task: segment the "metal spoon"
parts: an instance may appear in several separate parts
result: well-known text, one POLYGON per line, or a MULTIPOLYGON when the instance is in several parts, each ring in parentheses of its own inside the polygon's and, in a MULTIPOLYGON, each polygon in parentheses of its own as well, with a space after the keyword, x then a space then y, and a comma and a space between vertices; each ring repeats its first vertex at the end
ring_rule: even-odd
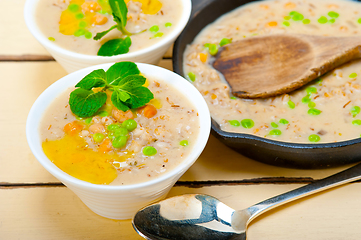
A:
POLYGON ((167 199, 155 204, 146 207, 137 212, 133 220, 133 227, 141 236, 147 239, 160 240, 174 239, 175 240, 199 240, 203 239, 212 240, 246 240, 246 229, 248 224, 259 215, 274 208, 289 202, 318 192, 360 179, 361 179, 361 162, 355 166, 336 174, 299 188, 263 201, 243 210, 237 211, 229 207, 213 197, 207 195, 193 194, 183 195, 167 199))

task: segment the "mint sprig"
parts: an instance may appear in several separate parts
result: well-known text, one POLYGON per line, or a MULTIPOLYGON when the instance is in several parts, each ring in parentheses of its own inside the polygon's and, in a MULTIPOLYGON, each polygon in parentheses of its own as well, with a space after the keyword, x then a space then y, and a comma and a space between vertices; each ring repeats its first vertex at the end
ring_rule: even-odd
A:
POLYGON ((119 38, 110 40, 103 44, 100 48, 97 54, 99 56, 112 56, 121 54, 128 53, 132 42, 129 36, 147 31, 146 30, 136 33, 131 33, 127 31, 125 27, 127 23, 127 15, 128 11, 127 6, 124 0, 109 0, 109 4, 112 10, 113 20, 117 23, 107 30, 96 34, 93 39, 95 40, 99 40, 102 38, 112 30, 116 28, 123 33, 122 34, 128 36, 125 38, 119 38))
POLYGON ((147 88, 143 86, 146 81, 146 78, 140 75, 140 72, 136 64, 131 62, 119 62, 111 66, 106 72, 102 69, 95 70, 83 78, 75 87, 77 87, 70 95, 69 103, 71 111, 76 115, 80 117, 90 117, 97 113, 100 108, 106 103, 107 97, 106 90, 112 91, 111 100, 115 107, 125 112, 130 109, 140 108, 154 98, 153 93, 147 88), (98 88, 102 87, 101 91, 95 92, 91 89, 98 88))

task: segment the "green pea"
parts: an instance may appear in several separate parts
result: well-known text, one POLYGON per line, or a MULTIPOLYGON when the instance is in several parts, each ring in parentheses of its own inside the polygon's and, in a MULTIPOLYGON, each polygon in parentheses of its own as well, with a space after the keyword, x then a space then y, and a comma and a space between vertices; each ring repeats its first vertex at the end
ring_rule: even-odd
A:
POLYGON ((78 29, 74 34, 74 36, 79 37, 85 34, 86 31, 83 29, 78 29))
POLYGON ((154 147, 150 146, 145 146, 147 147, 144 147, 142 151, 144 155, 148 156, 152 156, 156 154, 157 152, 157 151, 154 147))
POLYGON ((353 123, 351 124, 356 125, 361 125, 361 120, 355 120, 351 122, 353 123))
POLYGON ((112 144, 114 148, 121 148, 125 146, 127 142, 127 137, 125 136, 117 136, 113 139, 112 144))
POLYGON ((85 123, 88 124, 90 124, 92 121, 92 117, 85 119, 85 123))
POLYGON ((283 21, 283 23, 282 24, 287 27, 291 26, 289 25, 291 24, 287 21, 283 21))
POLYGON ((105 117, 109 115, 110 114, 106 111, 100 111, 97 115, 100 117, 105 117))
POLYGON ((108 134, 108 138, 112 141, 113 141, 115 137, 113 132, 112 132, 108 134))
POLYGON ((241 125, 245 128, 252 128, 254 125, 254 121, 250 119, 244 119, 241 121, 241 125))
POLYGON ((97 133, 93 134, 93 140, 98 143, 102 141, 103 141, 104 137, 105 138, 104 134, 100 133, 97 133))
POLYGON ((220 44, 219 44, 221 47, 232 42, 232 39, 224 38, 220 41, 220 44))
POLYGON ((351 73, 349 76, 349 78, 356 78, 357 77, 357 73, 351 73))
POLYGON ((172 23, 168 22, 166 24, 165 22, 165 27, 169 28, 170 27, 172 26, 172 23))
POLYGON ((196 75, 192 72, 189 72, 188 75, 189 81, 190 79, 193 83, 196 79, 196 75))
POLYGON ((155 33, 159 31, 159 26, 156 25, 152 26, 149 30, 150 32, 155 33))
POLYGON ((309 24, 310 23, 310 19, 305 19, 301 22, 304 24, 309 24))
POLYGON ((125 128, 121 127, 119 128, 114 131, 114 135, 117 137, 118 136, 128 136, 128 130, 125 128))
POLYGON ((239 125, 240 127, 240 122, 237 120, 230 120, 228 121, 230 125, 238 127, 239 125))
POLYGON ((296 21, 300 21, 304 19, 304 16, 301 14, 297 12, 295 12, 292 16, 292 20, 296 21))
POLYGON ((328 16, 329 16, 333 18, 338 18, 339 16, 339 14, 337 12, 331 11, 329 13, 328 11, 328 16))
POLYGON ((79 11, 80 7, 78 4, 70 4, 68 7, 69 11, 74 12, 75 12, 79 11))
POLYGON ((308 110, 308 114, 313 115, 318 115, 322 112, 320 110, 313 108, 312 108, 308 110))
POLYGON ((92 33, 88 31, 84 34, 85 38, 90 39, 92 38, 92 33))
POLYGON ((313 102, 310 102, 308 105, 309 108, 313 108, 317 105, 313 102))
POLYGON ((350 111, 352 115, 352 117, 354 117, 358 114, 360 113, 360 107, 358 106, 353 106, 350 111))
POLYGON ((161 32, 156 33, 153 37, 154 38, 159 38, 163 36, 163 33, 161 32))
POLYGON ((315 134, 311 134, 308 138, 310 142, 316 142, 320 141, 320 137, 319 136, 315 134))
POLYGON ((120 128, 120 125, 116 124, 111 124, 107 126, 107 129, 110 131, 114 131, 120 128))
POLYGON ((290 122, 285 119, 280 119, 279 123, 280 122, 282 124, 288 124, 290 122))
POLYGON ((330 18, 329 23, 333 24, 331 23, 335 23, 335 19, 331 19, 330 18))
POLYGON ((315 83, 320 84, 321 84, 323 80, 321 79, 317 79, 316 78, 315 83))
POLYGON ((361 23, 361 19, 360 17, 357 21, 360 25, 361 23))
POLYGON ((296 13, 298 13, 296 11, 292 11, 288 14, 291 16, 296 13))
POLYGON ((272 122, 271 125, 273 128, 277 128, 279 126, 274 122, 272 122))
POLYGON ((278 129, 274 129, 270 131, 269 134, 270 135, 277 135, 275 136, 281 135, 282 132, 278 129))
POLYGON ((319 23, 322 24, 323 24, 327 23, 328 19, 324 16, 321 16, 318 20, 319 23))
POLYGON ((292 18, 290 16, 286 16, 285 15, 284 20, 290 20, 292 18))
POLYGON ((183 146, 187 146, 188 144, 188 140, 182 140, 181 142, 180 140, 180 145, 183 146))
POLYGON ((208 44, 210 45, 206 45, 208 46, 208 50, 210 54, 214 56, 215 55, 218 53, 218 46, 215 44, 208 44))
POLYGON ((287 103, 290 108, 293 109, 295 108, 295 103, 290 100, 289 99, 288 103, 287 103))
POLYGON ((234 96, 231 96, 230 99, 235 100, 238 98, 234 96))
POLYGON ((76 14, 75 18, 76 16, 76 19, 80 19, 84 18, 84 14, 83 13, 80 13, 76 14))
POLYGON ((301 102, 306 104, 310 102, 311 101, 310 96, 311 95, 305 95, 307 96, 303 97, 301 101, 303 101, 301 102))
POLYGON ((317 88, 313 87, 307 87, 306 90, 307 94, 309 95, 313 93, 317 93, 317 88))
POLYGON ((55 41, 55 38, 53 37, 49 37, 48 40, 53 41, 55 41))
POLYGON ((136 127, 137 129, 137 122, 135 120, 131 119, 129 119, 125 120, 122 124, 122 128, 123 127, 129 131, 133 131, 136 127))

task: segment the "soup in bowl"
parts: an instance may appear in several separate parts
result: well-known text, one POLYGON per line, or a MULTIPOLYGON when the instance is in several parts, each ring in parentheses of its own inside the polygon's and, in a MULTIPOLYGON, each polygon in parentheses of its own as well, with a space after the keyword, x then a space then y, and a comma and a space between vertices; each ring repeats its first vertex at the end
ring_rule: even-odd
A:
POLYGON ((141 62, 155 64, 161 59, 188 22, 191 11, 191 0, 158 0, 154 1, 132 0, 26 0, 24 11, 25 21, 31 33, 68 72, 72 72, 88 66, 109 62, 126 61, 141 62))
POLYGON ((171 71, 152 65, 128 62, 120 62, 113 64, 103 64, 78 71, 68 75, 52 85, 41 94, 34 104, 28 116, 26 132, 29 145, 34 155, 45 168, 74 192, 91 210, 102 216, 115 219, 130 219, 139 208, 149 203, 163 198, 178 179, 196 160, 205 146, 210 132, 210 118, 207 105, 197 90, 186 80, 171 71), (125 92, 129 94, 127 99, 125 92))

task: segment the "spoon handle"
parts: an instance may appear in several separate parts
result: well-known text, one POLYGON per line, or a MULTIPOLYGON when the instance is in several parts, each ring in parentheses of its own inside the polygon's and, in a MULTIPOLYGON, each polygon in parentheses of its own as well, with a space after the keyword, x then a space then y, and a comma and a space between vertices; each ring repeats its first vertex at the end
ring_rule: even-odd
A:
POLYGON ((264 201, 258 203, 248 208, 247 210, 251 216, 247 222, 247 224, 251 221, 256 217, 265 212, 279 206, 297 199, 334 187, 361 179, 361 163, 343 171, 320 180, 302 187, 298 188, 277 196, 268 199, 264 201))

